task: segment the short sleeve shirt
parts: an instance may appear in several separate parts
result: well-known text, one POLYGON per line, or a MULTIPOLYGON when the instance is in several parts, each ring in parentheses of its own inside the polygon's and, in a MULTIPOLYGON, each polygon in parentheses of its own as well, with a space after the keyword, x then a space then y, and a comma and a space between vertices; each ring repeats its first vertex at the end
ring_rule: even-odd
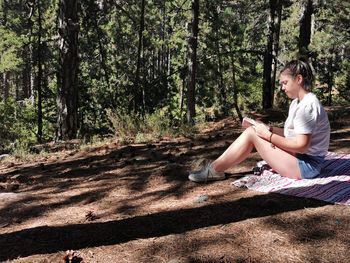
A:
POLYGON ((294 99, 291 104, 289 110, 288 117, 285 123, 284 130, 284 135, 286 138, 290 138, 294 137, 299 134, 311 134, 311 139, 310 146, 305 154, 316 156, 323 156, 327 154, 329 146, 330 134, 330 127, 328 118, 327 114, 319 101, 316 96, 312 93, 307 93, 301 101, 294 99))

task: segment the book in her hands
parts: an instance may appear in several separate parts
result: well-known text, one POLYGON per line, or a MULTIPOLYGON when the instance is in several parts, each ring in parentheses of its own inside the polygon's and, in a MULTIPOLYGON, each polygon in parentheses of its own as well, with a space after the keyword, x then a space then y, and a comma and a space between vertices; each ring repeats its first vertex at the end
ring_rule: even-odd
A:
POLYGON ((247 128, 251 126, 255 126, 257 123, 255 120, 248 117, 244 117, 242 121, 242 126, 245 128, 247 128))

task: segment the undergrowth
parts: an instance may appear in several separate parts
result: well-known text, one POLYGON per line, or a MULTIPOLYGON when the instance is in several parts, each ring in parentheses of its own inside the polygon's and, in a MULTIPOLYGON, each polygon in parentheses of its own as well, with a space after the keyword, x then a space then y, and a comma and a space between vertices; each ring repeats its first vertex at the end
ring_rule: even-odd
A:
POLYGON ((159 110, 151 114, 145 114, 144 116, 134 113, 129 114, 125 113, 117 113, 110 110, 106 111, 111 124, 111 130, 119 143, 123 144, 132 143, 143 143, 156 141, 164 137, 175 137, 181 135, 188 135, 196 132, 196 126, 186 124, 171 116, 164 110, 159 110))

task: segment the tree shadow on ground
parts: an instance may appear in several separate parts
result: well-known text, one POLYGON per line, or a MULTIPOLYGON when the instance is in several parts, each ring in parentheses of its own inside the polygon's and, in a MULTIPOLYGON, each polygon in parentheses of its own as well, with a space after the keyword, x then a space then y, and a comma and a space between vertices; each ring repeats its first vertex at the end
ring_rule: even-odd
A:
MULTIPOLYGON (((87 152, 80 157, 73 155, 64 160, 53 163, 35 164, 28 167, 18 167, 13 171, 2 173, 2 176, 10 178, 20 175, 16 178, 27 177, 28 181, 24 180, 21 187, 16 193, 30 195, 8 203, 0 211, 2 215, 8 213, 11 217, 23 220, 44 216, 48 210, 69 208, 104 199, 112 191, 117 191, 122 186, 128 189, 132 193, 138 193, 114 201, 112 211, 116 212, 144 207, 148 209, 147 203, 154 202, 170 195, 179 196, 199 186, 188 182, 187 176, 191 161, 201 158, 212 159, 225 150, 234 137, 232 132, 218 132, 218 136, 205 134, 193 140, 187 139, 181 141, 127 146, 119 148, 107 148, 106 152, 101 154, 92 150, 87 152), (81 193, 70 196, 65 196, 60 200, 50 201, 50 196, 45 193, 60 195, 68 189, 81 189, 81 193), (169 183, 169 188, 150 191, 147 187, 147 182, 154 179, 161 184, 169 183), (45 192, 41 195, 35 195, 37 191, 45 192), (8 212, 13 206, 17 209, 8 212), (39 202, 47 197, 45 203, 39 202), (88 185, 89 191, 84 190, 88 185), (26 207, 21 205, 29 203, 26 207)), ((144 209, 128 218, 119 220, 100 223, 73 224, 62 226, 46 226, 30 228, 15 232, 10 232, 11 228, 6 229, 6 233, 0 235, 0 261, 38 254, 51 253, 69 249, 76 249, 123 243, 141 238, 161 237, 172 234, 176 234, 212 226, 237 222, 251 218, 258 218, 311 207, 320 207, 328 204, 319 201, 279 195, 262 195, 193 208, 162 212, 152 212, 148 216, 144 209)))
MULTIPOLYGON (((87 204, 104 198, 111 192, 123 188, 140 193, 148 187, 148 181, 155 177, 172 185, 165 191, 155 191, 151 193, 153 197, 148 199, 154 201, 170 194, 178 197, 196 186, 189 183, 187 177, 192 161, 198 158, 213 158, 227 146, 226 139, 233 135, 228 132, 219 136, 222 143, 214 143, 211 136, 204 135, 199 137, 194 141, 186 139, 176 142, 169 142, 154 144, 144 144, 111 149, 104 147, 105 152, 101 155, 96 148, 77 156, 73 155, 66 160, 58 161, 51 163, 36 163, 13 168, 1 174, 1 181, 15 182, 19 188, 10 192, 16 195, 15 199, 5 202, 0 210, 2 216, 0 223, 23 222, 44 215, 47 211, 60 208, 87 204), (50 200, 53 194, 61 195, 62 199, 54 201, 50 200), (73 190, 81 192, 65 198, 66 193, 73 190), (208 142, 208 146, 202 147, 204 141, 208 142)), ((136 201, 128 198, 120 201, 124 202, 122 207, 132 206, 128 201, 136 201)), ((4 191, 0 189, 0 193, 4 191)))
POLYGON ((69 225, 65 226, 48 226, 38 227, 0 235, 0 259, 1 261, 38 254, 44 254, 67 250, 118 244, 138 239, 144 238, 159 237, 172 234, 178 234, 201 228, 223 224, 227 224, 252 218, 256 218, 274 215, 290 211, 294 211, 308 207, 322 207, 328 203, 306 199, 296 203, 295 198, 271 194, 246 198, 242 198, 231 202, 226 202, 218 204, 212 204, 200 207, 163 212, 129 218, 117 221, 98 223, 69 225), (274 205, 270 205, 273 199, 274 205), (259 208, 256 204, 260 204, 259 208))
POLYGON ((291 240, 291 244, 301 244, 305 249, 303 257, 303 262, 348 262, 344 258, 349 258, 349 253, 348 249, 350 238, 346 233, 339 233, 338 229, 342 225, 349 225, 349 216, 344 208, 344 213, 341 215, 324 214, 320 213, 312 215, 308 214, 297 217, 289 217, 287 218, 280 215, 264 219, 264 226, 272 232, 280 231, 291 240), (335 253, 330 253, 326 250, 319 248, 323 246, 337 248, 339 254, 335 253), (345 253, 339 253, 343 247, 345 253))

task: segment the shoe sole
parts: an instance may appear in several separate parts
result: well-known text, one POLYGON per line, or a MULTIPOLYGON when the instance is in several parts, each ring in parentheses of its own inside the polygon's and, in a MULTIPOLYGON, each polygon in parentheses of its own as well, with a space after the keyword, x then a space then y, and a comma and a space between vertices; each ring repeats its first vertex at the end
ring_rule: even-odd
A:
POLYGON ((188 178, 191 181, 199 183, 211 181, 215 181, 224 180, 226 179, 226 176, 220 177, 221 178, 216 178, 210 177, 212 178, 208 178, 205 180, 199 179, 199 180, 194 177, 193 178, 190 174, 188 178))

